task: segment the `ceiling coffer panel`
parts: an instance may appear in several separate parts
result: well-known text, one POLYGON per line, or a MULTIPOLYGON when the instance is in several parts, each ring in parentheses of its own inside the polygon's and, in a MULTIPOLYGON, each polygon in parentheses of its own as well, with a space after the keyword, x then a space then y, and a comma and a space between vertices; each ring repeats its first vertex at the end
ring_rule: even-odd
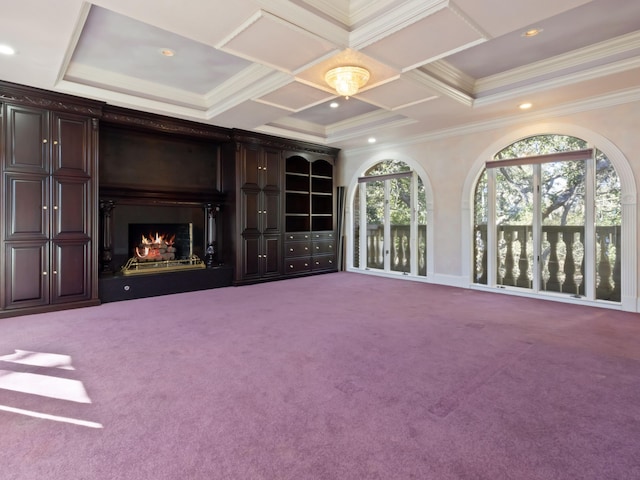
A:
POLYGON ((434 99, 438 97, 438 93, 436 91, 409 79, 405 76, 402 76, 398 79, 367 91, 359 95, 359 99, 373 104, 389 110, 393 110, 406 106, 434 99))
POLYGON ((492 0, 492 8, 487 8, 486 2, 478 2, 478 0, 456 0, 456 4, 465 14, 474 19, 477 24, 492 37, 496 37, 529 26, 533 25, 537 22, 579 6, 588 3, 592 0, 536 0, 535 2, 519 0, 492 0))
POLYGON ((336 45, 312 33, 264 11, 260 11, 246 22, 218 47, 222 50, 255 62, 288 72, 293 73, 324 58, 337 50, 336 45))
POLYGON ((414 68, 452 53, 484 41, 483 35, 464 18, 450 8, 444 8, 416 22, 411 25, 364 48, 362 52, 382 62, 404 71, 414 68))
POLYGON ((319 89, 294 81, 257 99, 257 101, 281 107, 294 112, 310 107, 334 97, 335 95, 319 89))

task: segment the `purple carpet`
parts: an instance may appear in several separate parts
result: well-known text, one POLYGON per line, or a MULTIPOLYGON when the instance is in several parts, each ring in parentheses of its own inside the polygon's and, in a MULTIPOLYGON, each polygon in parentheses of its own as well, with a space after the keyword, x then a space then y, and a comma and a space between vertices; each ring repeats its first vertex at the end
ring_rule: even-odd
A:
POLYGON ((249 286, 225 288, 114 303, 83 309, 0 320, 0 479, 5 480, 160 480, 164 479, 207 480, 419 479, 424 480, 628 480, 640 478, 640 315, 343 272, 249 286))

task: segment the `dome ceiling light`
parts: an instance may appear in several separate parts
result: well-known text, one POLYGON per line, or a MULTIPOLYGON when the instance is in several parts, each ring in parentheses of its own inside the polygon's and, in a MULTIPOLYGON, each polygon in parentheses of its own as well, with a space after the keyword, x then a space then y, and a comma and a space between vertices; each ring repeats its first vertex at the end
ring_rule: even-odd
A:
POLYGON ((330 86, 336 90, 338 94, 348 99, 351 96, 355 95, 368 81, 370 77, 369 71, 362 67, 350 66, 343 66, 329 70, 325 75, 325 80, 328 84, 330 86))

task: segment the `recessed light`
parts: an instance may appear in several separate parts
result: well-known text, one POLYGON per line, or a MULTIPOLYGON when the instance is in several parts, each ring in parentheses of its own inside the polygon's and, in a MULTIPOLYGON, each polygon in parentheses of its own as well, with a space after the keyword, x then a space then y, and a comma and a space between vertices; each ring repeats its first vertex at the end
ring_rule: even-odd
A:
POLYGON ((161 49, 160 53, 164 56, 169 57, 171 57, 175 55, 175 53, 173 50, 165 48, 166 49, 161 49))
POLYGON ((375 137, 372 137, 368 138, 368 143, 372 144, 377 142, 375 137))
POLYGON ((532 28, 522 33, 522 37, 526 37, 527 38, 536 36, 542 32, 544 30, 540 28, 532 28))
POLYGON ((13 55, 16 53, 15 49, 7 45, 0 45, 0 54, 9 55, 13 55))
POLYGON ((339 103, 337 102, 333 102, 330 104, 330 108, 337 108, 339 107, 339 103))
POLYGON ((528 102, 526 102, 519 105, 519 107, 520 109, 524 110, 528 109, 532 107, 532 104, 528 102))

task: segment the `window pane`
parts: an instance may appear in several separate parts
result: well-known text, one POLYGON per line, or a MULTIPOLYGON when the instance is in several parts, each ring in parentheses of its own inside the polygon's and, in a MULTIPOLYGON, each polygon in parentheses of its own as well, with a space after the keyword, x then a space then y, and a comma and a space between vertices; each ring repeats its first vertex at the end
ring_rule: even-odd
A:
POLYGON ((384 202, 384 182, 378 181, 372 181, 360 185, 366 187, 367 238, 367 268, 384 269, 384 202))
POLYGON ((540 267, 541 271, 540 288, 544 291, 563 292, 575 295, 584 295, 583 271, 585 223, 585 181, 586 165, 584 161, 565 161, 541 164, 541 207, 542 229, 540 267))
POLYGON ((396 271, 409 273, 411 269, 410 260, 410 234, 411 212, 410 206, 412 189, 411 187, 412 181, 411 177, 402 178, 389 180, 390 188, 390 202, 391 248, 390 267, 392 271, 396 271))
POLYGON ((532 247, 533 217, 533 167, 529 165, 498 168, 496 172, 496 219, 497 229, 496 233, 497 263, 497 283, 501 285, 516 286, 524 288, 532 288, 532 273, 531 268, 533 251, 532 247))
POLYGON ((602 152, 596 151, 596 206, 596 299, 621 302, 621 205, 620 194, 621 190, 619 178, 607 157, 602 152))
POLYGON ((360 185, 357 185, 355 191, 353 206, 353 237, 353 265, 356 269, 360 267, 360 185))
POLYGON ((418 209, 417 213, 418 231, 417 245, 418 257, 418 276, 426 276, 427 241, 427 215, 426 194, 424 185, 421 179, 418 176, 418 209))
POLYGON ((477 182, 474 197, 474 234, 473 238, 474 246, 474 256, 473 260, 474 266, 474 283, 487 284, 487 236, 488 206, 487 197, 488 193, 487 176, 487 170, 485 169, 477 182))

